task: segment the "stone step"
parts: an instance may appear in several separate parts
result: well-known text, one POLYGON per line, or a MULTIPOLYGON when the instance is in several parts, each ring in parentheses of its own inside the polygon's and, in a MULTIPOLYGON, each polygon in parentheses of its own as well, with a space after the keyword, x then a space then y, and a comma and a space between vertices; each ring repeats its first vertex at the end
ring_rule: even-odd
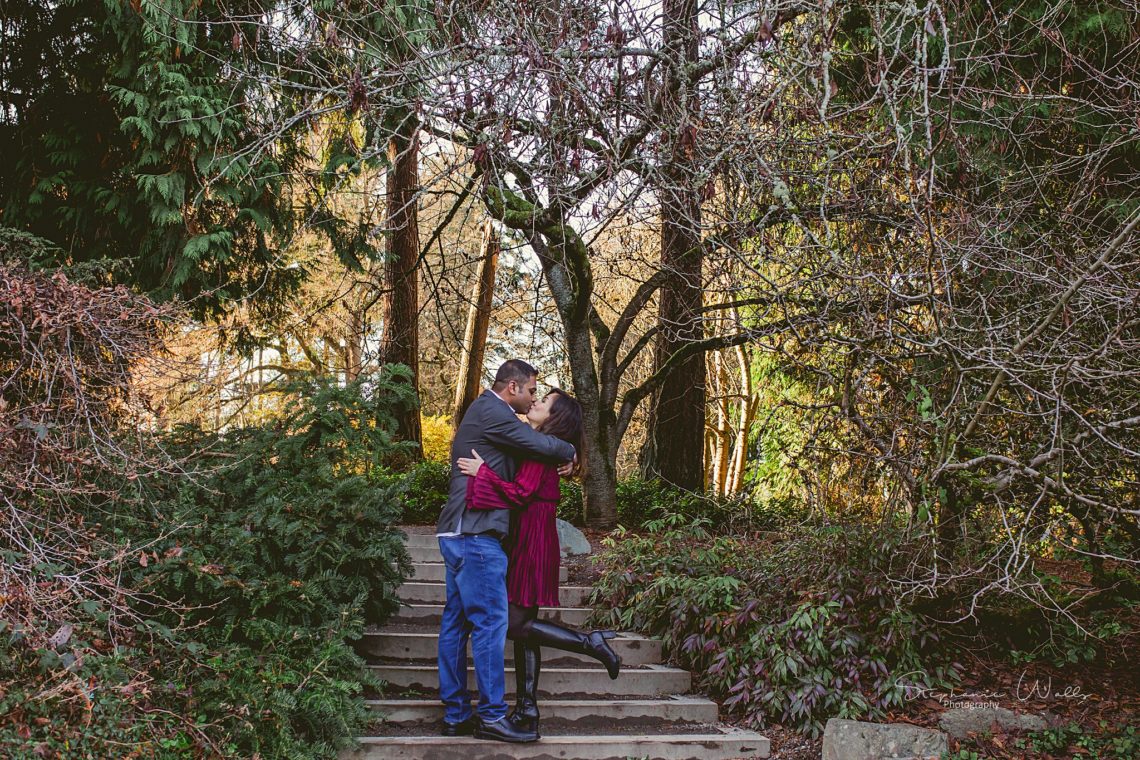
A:
MULTIPOLYGON (((442 614, 443 604, 411 604, 402 606, 390 620, 395 623, 439 624, 442 614)), ((582 607, 561 607, 559 608, 540 608, 539 618, 573 627, 584 627, 592 609, 582 607)))
MULTIPOLYGON (((441 583, 445 581, 445 565, 440 561, 434 562, 419 562, 413 563, 413 574, 412 578, 416 581, 431 582, 437 582, 441 583)), ((568 576, 567 567, 560 567, 559 574, 559 584, 566 583, 568 576)))
MULTIPOLYGON (((573 695, 639 697, 652 697, 664 695, 685 694, 691 690, 691 675, 688 671, 661 665, 651 665, 638 668, 623 669, 618 679, 611 680, 602 667, 560 667, 542 668, 539 695, 547 697, 567 697, 573 695)), ((439 686, 438 667, 434 665, 414 665, 376 665, 368 666, 375 676, 387 682, 389 689, 412 689, 438 693, 439 686)), ((514 667, 506 667, 506 693, 514 694, 515 679, 514 667)), ((475 676, 469 662, 468 685, 473 692, 477 687, 475 676)))
MULTIPOLYGON (((567 726, 582 725, 594 725, 604 721, 605 725, 642 724, 650 722, 708 724, 715 724, 718 719, 718 706, 714 701, 701 697, 674 696, 660 699, 618 699, 601 702, 597 700, 544 700, 539 705, 542 723, 567 726)), ((398 725, 430 724, 435 728, 443 718, 443 705, 437 700, 367 700, 368 707, 381 715, 386 723, 398 725)))
POLYGON ((433 545, 411 546, 406 547, 410 559, 412 563, 442 563, 443 559, 439 551, 438 544, 431 544, 433 545))
POLYGON ((344 760, 531 760, 626 760, 631 757, 652 760, 729 760, 737 758, 767 758, 770 753, 769 739, 757 733, 733 730, 722 730, 714 732, 697 734, 578 735, 544 735, 539 741, 525 744, 509 744, 464 737, 460 738, 436 736, 366 737, 360 739, 361 748, 343 751, 340 756, 344 760))
MULTIPOLYGON (((442 582, 428 582, 417 580, 404 582, 397 591, 401 601, 413 603, 444 603, 446 599, 446 585, 442 582)), ((558 598, 559 603, 568 607, 581 607, 587 605, 592 588, 579 586, 560 586, 558 598)))
POLYGON ((439 551, 438 544, 430 544, 432 545, 408 546, 406 547, 410 558, 413 563, 443 563, 443 558, 439 551))
MULTIPOLYGON (((375 658, 406 661, 413 660, 433 661, 437 658, 438 632, 393 632, 381 630, 377 632, 367 632, 356 647, 362 655, 375 658)), ((633 634, 620 634, 615 638, 609 640, 610 645, 627 666, 658 664, 662 663, 662 645, 660 640, 652 639, 633 634)), ((566 661, 585 663, 596 663, 594 659, 585 655, 547 648, 543 648, 543 662, 566 661)), ((508 641, 505 650, 506 661, 513 661, 513 644, 508 641)))
POLYGON ((409 548, 418 547, 430 547, 434 548, 438 546, 438 538, 432 533, 407 533, 407 537, 404 544, 409 548))

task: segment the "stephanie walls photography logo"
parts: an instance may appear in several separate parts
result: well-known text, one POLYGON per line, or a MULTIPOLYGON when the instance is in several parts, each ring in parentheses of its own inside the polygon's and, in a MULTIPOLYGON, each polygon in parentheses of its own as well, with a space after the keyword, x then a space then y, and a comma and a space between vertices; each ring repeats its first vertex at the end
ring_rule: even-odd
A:
POLYGON ((1061 700, 1082 703, 1092 695, 1082 691, 1079 685, 1062 686, 1054 683, 1051 677, 1043 680, 1031 677, 1023 670, 1011 691, 999 690, 942 691, 926 687, 918 680, 925 680, 923 671, 912 671, 895 678, 895 685, 903 689, 906 701, 921 699, 935 699, 945 708, 992 709, 999 706, 999 700, 1015 699, 1021 703, 1031 700, 1061 700))

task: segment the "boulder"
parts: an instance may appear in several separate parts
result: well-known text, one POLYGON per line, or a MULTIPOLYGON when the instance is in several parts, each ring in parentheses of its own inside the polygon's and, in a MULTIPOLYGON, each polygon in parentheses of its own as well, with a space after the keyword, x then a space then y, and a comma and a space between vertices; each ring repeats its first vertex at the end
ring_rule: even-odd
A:
POLYGON ((562 556, 568 556, 590 554, 592 549, 588 541, 582 532, 562 519, 556 519, 558 537, 560 544, 562 556))
POLYGON ((822 760, 938 760, 949 748, 947 736, 941 731, 923 728, 907 724, 881 724, 834 718, 826 722, 822 750, 822 760))
POLYGON ((995 722, 1002 730, 1039 731, 1047 728, 1047 722, 1042 716, 1031 714, 1020 714, 1004 708, 996 708, 956 708, 946 710, 939 719, 939 726, 951 736, 957 739, 965 739, 970 731, 980 735, 989 735, 995 722))

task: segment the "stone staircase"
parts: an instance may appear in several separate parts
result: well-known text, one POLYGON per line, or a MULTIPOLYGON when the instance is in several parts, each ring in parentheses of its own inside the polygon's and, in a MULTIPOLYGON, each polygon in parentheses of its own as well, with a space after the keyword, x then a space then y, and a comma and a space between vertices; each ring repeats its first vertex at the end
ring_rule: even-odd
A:
MULTIPOLYGON (((627 758, 715 760, 769 757, 769 740, 761 735, 718 725, 717 703, 691 692, 691 673, 662 663, 661 641, 625 632, 609 642, 623 659, 622 676, 612 681, 598 662, 586 656, 544 648, 540 682, 541 740, 526 745, 439 736, 443 710, 438 698, 437 637, 444 596, 444 568, 435 535, 410 532, 407 545, 416 572, 399 594, 406 605, 384 628, 368 632, 359 647, 378 677, 387 682, 386 698, 368 702, 384 721, 380 726, 385 735, 361 737, 361 748, 343 753, 344 760, 449 760, 520 759, 623 760, 627 758)), ((560 600, 566 607, 541 611, 541 617, 577 627, 585 626, 589 588, 566 586, 566 570, 562 568, 560 600)), ((508 703, 513 703, 514 684, 513 647, 509 641, 505 650, 508 703)), ((477 688, 472 670, 470 688, 477 688)))

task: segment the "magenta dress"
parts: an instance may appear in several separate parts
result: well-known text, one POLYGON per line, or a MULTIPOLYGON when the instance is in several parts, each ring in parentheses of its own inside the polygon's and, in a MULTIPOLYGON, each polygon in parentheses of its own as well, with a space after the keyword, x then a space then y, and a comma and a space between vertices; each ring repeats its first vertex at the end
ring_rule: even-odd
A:
POLYGON ((470 509, 512 509, 511 531, 505 546, 509 560, 507 582, 508 602, 523 607, 559 607, 558 584, 560 564, 560 547, 556 526, 556 511, 560 496, 559 476, 555 465, 542 463, 535 460, 524 460, 514 482, 503 481, 488 465, 481 466, 476 477, 468 479, 467 502, 470 509))

